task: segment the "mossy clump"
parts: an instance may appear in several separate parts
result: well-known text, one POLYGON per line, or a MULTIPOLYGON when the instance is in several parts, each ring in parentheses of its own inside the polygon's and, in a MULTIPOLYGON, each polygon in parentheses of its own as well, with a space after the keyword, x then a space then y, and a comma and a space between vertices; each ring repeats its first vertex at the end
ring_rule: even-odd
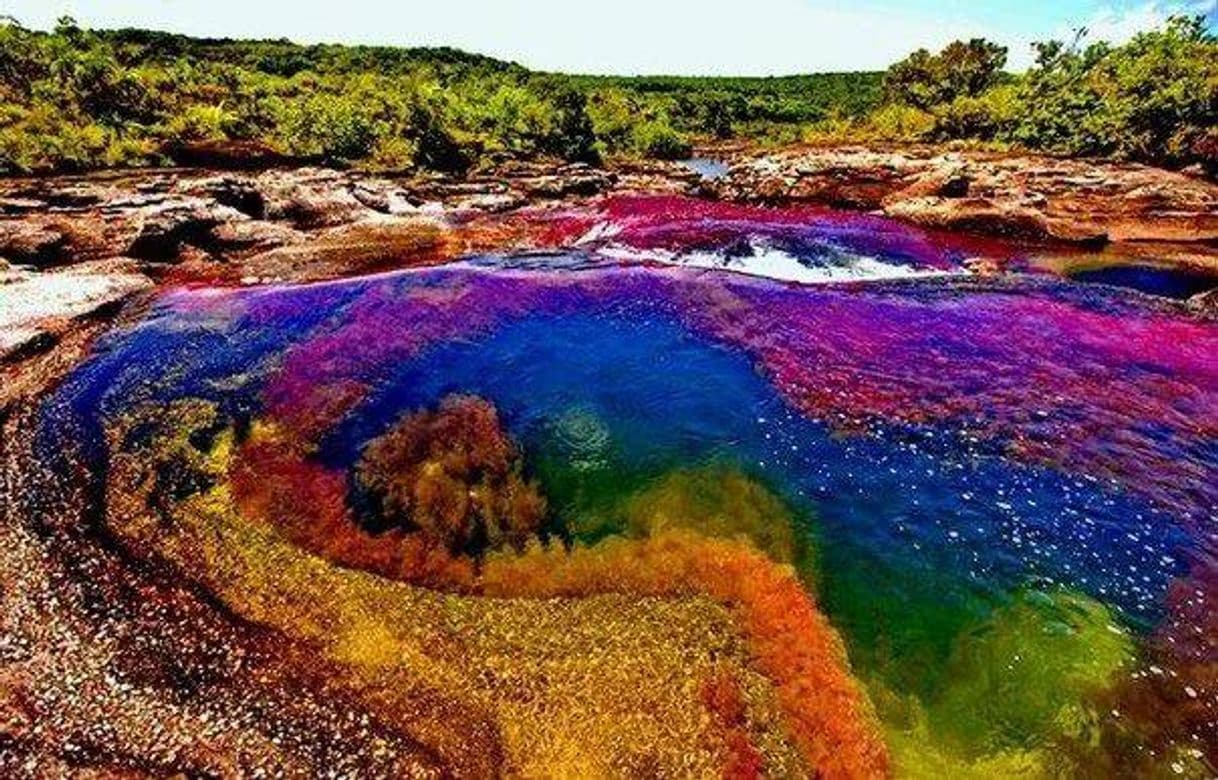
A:
POLYGON ((455 553, 477 554, 508 545, 519 548, 542 527, 547 505, 536 484, 523 477, 520 450, 501 428, 496 410, 488 401, 470 396, 449 396, 442 401, 438 410, 413 412, 400 418, 384 433, 367 444, 356 468, 357 480, 375 502, 378 514, 371 521, 377 528, 415 531, 455 553))

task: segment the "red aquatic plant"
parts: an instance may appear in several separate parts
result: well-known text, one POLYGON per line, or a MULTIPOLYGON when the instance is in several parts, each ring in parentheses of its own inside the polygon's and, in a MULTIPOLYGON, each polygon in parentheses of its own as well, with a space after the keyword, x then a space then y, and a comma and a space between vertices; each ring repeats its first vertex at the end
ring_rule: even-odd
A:
POLYGON ((727 758, 723 770, 724 780, 750 780, 764 776, 765 760, 750 738, 746 720, 747 710, 743 694, 735 677, 727 670, 718 670, 704 682, 701 692, 702 702, 718 728, 722 731, 727 754, 727 758))
POLYGON ((499 597, 584 597, 607 593, 662 596, 704 594, 730 609, 738 621, 758 670, 772 681, 792 739, 809 766, 825 778, 874 778, 888 775, 888 756, 876 719, 856 681, 851 677, 842 641, 789 567, 777 565, 750 545, 733 540, 705 538, 686 530, 671 530, 644 540, 609 540, 589 549, 532 549, 522 556, 492 556, 484 567, 480 583, 483 594, 499 597))
POLYGON ((240 510, 248 518, 268 523, 296 546, 339 565, 360 569, 405 582, 455 589, 465 589, 474 576, 471 560, 450 554, 448 550, 416 534, 408 534, 399 529, 375 535, 360 527, 349 507, 346 475, 309 459, 303 446, 291 437, 273 431, 260 433, 242 446, 234 460, 228 477, 240 510))
POLYGON ((379 521, 391 528, 414 532, 454 553, 478 553, 485 549, 509 545, 519 548, 539 529, 545 514, 545 502, 535 483, 524 480, 519 450, 503 431, 495 408, 483 399, 467 396, 451 396, 443 400, 437 412, 421 411, 403 416, 383 434, 367 444, 357 468, 357 478, 379 504, 379 521))

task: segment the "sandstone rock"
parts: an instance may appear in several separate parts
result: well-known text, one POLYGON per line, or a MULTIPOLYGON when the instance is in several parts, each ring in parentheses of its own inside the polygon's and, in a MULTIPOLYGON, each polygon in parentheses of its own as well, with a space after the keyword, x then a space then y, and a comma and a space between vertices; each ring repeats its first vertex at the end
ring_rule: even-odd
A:
POLYGON ((45 266, 64 260, 67 238, 64 232, 45 221, 21 218, 0 219, 0 254, 21 264, 45 266))
POLYGON ((85 266, 63 271, 42 273, 28 272, 0 286, 0 363, 10 362, 49 347, 82 320, 104 315, 137 293, 152 288, 151 280, 136 271, 133 261, 114 260, 107 263, 85 266))
POLYGON ((434 220, 424 217, 408 218, 379 218, 330 229, 302 243, 281 247, 244 259, 236 265, 235 271, 241 279, 304 281, 331 278, 370 272, 392 267, 430 264, 451 258, 457 249, 449 244, 444 226, 434 220))
POLYGON ((302 162, 282 154, 264 144, 249 140, 212 140, 170 145, 162 151, 177 164, 186 166, 228 170, 256 170, 302 162))
POLYGON ((176 260, 184 244, 203 244, 217 225, 245 221, 248 217, 235 209, 210 201, 199 199, 185 199, 140 209, 138 215, 138 231, 127 250, 127 254, 138 258, 163 262, 176 260))
POLYGON ((269 172, 258 177, 256 185, 262 194, 265 204, 265 219, 290 222, 296 227, 302 229, 316 229, 346 224, 375 216, 376 212, 362 203, 352 194, 345 174, 331 170, 306 168, 297 170, 269 172))
POLYGON ((1208 242, 1218 241, 1218 184, 1142 165, 981 153, 943 153, 920 148, 886 151, 842 147, 804 149, 757 156, 733 165, 727 177, 713 186, 718 197, 776 202, 807 201, 865 209, 882 208, 884 214, 923 225, 1074 242, 1137 241, 1208 242))
POLYGON ((387 181, 375 179, 357 181, 353 183, 351 190, 353 197, 365 206, 380 213, 397 216, 415 213, 418 209, 406 190, 387 181))
POLYGON ((183 193, 211 199, 221 204, 232 208, 254 219, 264 219, 266 212, 266 202, 263 194, 259 189, 256 181, 250 178, 226 175, 182 182, 178 187, 183 193))
POLYGON ((307 239, 306 234, 282 224, 252 219, 243 219, 221 222, 212 227, 204 239, 204 245, 224 255, 266 251, 284 245, 299 243, 307 239))
POLYGON ((503 192, 505 193, 485 193, 473 194, 450 201, 450 208, 459 211, 474 211, 492 213, 501 213, 524 206, 528 203, 528 198, 520 194, 503 192))
POLYGON ((962 261, 961 265, 971 273, 980 276, 992 276, 1001 273, 1002 269, 1002 262, 996 258, 984 257, 970 257, 962 261))
POLYGON ((1218 318, 1218 288, 1192 296, 1187 302, 1189 307, 1195 311, 1207 317, 1218 318))

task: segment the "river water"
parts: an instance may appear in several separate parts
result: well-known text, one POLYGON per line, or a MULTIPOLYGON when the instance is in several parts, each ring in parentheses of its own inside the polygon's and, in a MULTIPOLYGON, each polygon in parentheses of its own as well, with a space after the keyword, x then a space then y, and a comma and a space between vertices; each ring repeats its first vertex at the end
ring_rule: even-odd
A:
POLYGON ((629 199, 573 213, 522 216, 548 225, 542 251, 485 253, 443 266, 304 286, 180 290, 164 294, 144 321, 110 336, 47 403, 40 438, 48 460, 70 446, 95 465, 106 459, 105 425, 138 405, 206 398, 228 418, 307 430, 319 467, 349 474, 365 445, 405 412, 433 407, 450 394, 473 394, 492 402, 570 540, 588 544, 631 531, 626 506, 657 491, 738 475, 777 498, 801 551, 793 565, 845 641, 854 671, 875 702, 903 774, 949 771, 955 760, 1003 774, 1032 766, 1031 774, 1136 765, 1203 776, 1216 744, 1218 697, 1218 327, 1168 300, 1132 292, 1118 274, 1082 281, 1042 274, 983 279, 967 273, 968 256, 1023 251, 976 239, 930 235, 880 218, 804 210, 744 209, 676 199, 629 199))

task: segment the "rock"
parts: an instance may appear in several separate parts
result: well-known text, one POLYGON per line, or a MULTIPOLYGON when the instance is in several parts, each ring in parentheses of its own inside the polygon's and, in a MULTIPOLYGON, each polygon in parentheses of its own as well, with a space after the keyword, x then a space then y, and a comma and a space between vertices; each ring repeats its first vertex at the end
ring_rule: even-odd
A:
POLYGON ((969 272, 979 276, 993 276, 1002 272, 1002 262, 996 258, 986 257, 970 257, 962 261, 961 264, 969 272))
POLYGON ((610 188, 613 183, 612 177, 602 172, 579 169, 561 171, 553 175, 545 175, 519 180, 515 185, 529 198, 560 198, 570 196, 588 196, 597 194, 610 188))
POLYGON ((957 199, 937 197, 914 197, 890 202, 883 211, 886 215, 908 221, 926 227, 991 234, 1014 238, 1043 239, 1052 236, 1046 219, 1038 211, 1013 205, 1004 205, 982 198, 957 199))
POLYGON ((46 266, 63 261, 68 238, 62 230, 57 229, 46 221, 22 218, 0 219, 0 254, 21 264, 40 266, 46 266))
POLYGON ((233 176, 220 176, 185 182, 180 187, 184 193, 214 200, 221 204, 232 208, 254 219, 264 219, 266 214, 266 204, 264 196, 253 179, 233 176))
POLYGON ((291 222, 296 228, 309 230, 346 224, 373 217, 377 214, 353 195, 346 175, 339 171, 311 168, 269 172, 258 177, 256 185, 265 203, 265 219, 291 222))
POLYGON ((449 203, 452 209, 460 211, 474 211, 492 213, 499 213, 522 207, 528 203, 528 198, 522 195, 514 193, 479 193, 459 198, 449 203))
POLYGON ((1218 288, 1194 295, 1188 299, 1187 305, 1195 311, 1207 317, 1214 318, 1218 318, 1218 288))
POLYGON ((1142 165, 973 152, 945 153, 923 148, 882 151, 850 147, 793 150, 756 156, 733 165, 725 178, 711 185, 718 197, 773 202, 807 201, 864 209, 881 209, 887 215, 927 226, 1084 243, 1127 241, 1213 242, 1218 239, 1218 185, 1208 181, 1142 165))
POLYGON ((126 251, 128 255, 142 259, 165 262, 176 260, 184 244, 203 244, 217 225, 245 221, 248 217, 235 209, 210 201, 199 199, 186 199, 144 208, 138 213, 139 225, 138 232, 126 251))
POLYGON ((72 269, 45 273, 27 272, 0 286, 0 363, 10 362, 48 348, 81 321, 111 312, 132 296, 153 287, 151 280, 137 271, 134 261, 116 259, 96 264, 84 264, 72 269))
POLYGON ((210 140, 169 145, 162 152, 179 165, 224 170, 258 170, 291 164, 298 164, 304 161, 280 153, 262 143, 248 140, 210 140))
POLYGON ((365 206, 378 212, 394 216, 414 213, 418 211, 417 204, 413 202, 405 189, 398 187, 387 181, 377 179, 356 181, 352 186, 351 190, 353 197, 365 206))
POLYGON ((204 245, 223 255, 263 252, 281 246, 303 242, 308 239, 306 234, 282 224, 252 219, 244 219, 221 222, 212 227, 203 241, 204 245))
POLYGON ((305 242, 278 248, 241 260, 234 269, 239 278, 263 281, 299 281, 324 279, 370 272, 387 268, 431 264, 450 259, 458 249, 448 241, 446 229, 441 223, 426 217, 404 218, 379 217, 373 219, 324 231, 305 242))

